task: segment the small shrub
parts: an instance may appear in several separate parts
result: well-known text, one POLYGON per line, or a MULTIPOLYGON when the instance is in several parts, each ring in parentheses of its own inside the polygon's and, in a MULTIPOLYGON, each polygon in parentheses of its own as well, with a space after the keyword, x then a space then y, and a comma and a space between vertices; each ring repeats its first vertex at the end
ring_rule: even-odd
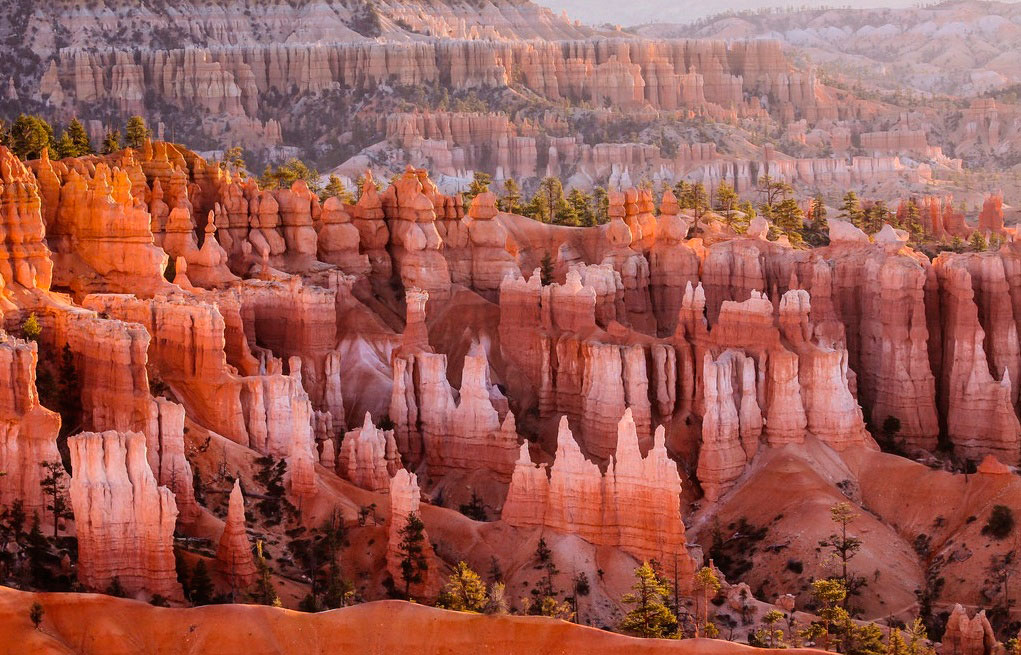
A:
POLYGON ((22 335, 26 340, 37 341, 41 334, 42 330, 35 313, 33 311, 22 324, 22 335))
POLYGON ((982 534, 990 536, 996 539, 1003 539, 1010 535, 1013 531, 1015 526, 1015 521, 1012 510, 1008 507, 1004 505, 995 505, 986 524, 981 530, 982 534))

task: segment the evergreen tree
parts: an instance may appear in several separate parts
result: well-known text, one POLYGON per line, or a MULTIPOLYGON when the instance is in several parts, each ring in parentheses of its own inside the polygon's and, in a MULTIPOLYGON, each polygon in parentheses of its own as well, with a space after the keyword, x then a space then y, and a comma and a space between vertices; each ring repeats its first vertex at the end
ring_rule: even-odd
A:
POLYGON ((479 613, 484 611, 489 601, 485 585, 478 574, 469 567, 464 561, 460 561, 450 576, 438 601, 438 605, 447 609, 464 612, 479 613))
POLYGON ((849 222, 860 229, 862 229, 864 224, 864 215, 859 198, 854 191, 848 191, 842 199, 839 218, 849 222))
POLYGON ((34 312, 33 311, 21 325, 21 330, 23 338, 29 341, 37 341, 42 333, 42 329, 34 312))
POLYGON ((111 154, 117 152, 121 149, 121 135, 119 130, 112 130, 107 132, 104 138, 101 150, 101 154, 111 154))
POLYGON ((768 218, 772 219, 774 210, 781 200, 788 198, 793 192, 792 188, 788 183, 774 179, 768 174, 760 178, 758 184, 758 189, 764 200, 761 209, 761 213, 768 218))
POLYGON ((209 604, 212 600, 214 591, 213 583, 209 574, 205 559, 200 558, 195 565, 190 582, 190 600, 194 606, 200 606, 209 604))
POLYGON ((51 511, 53 515, 53 536, 55 540, 58 535, 58 520, 67 516, 68 512, 68 503, 64 491, 64 479, 66 475, 62 463, 58 460, 41 462, 42 468, 46 471, 46 475, 40 481, 40 485, 49 499, 46 509, 51 511))
POLYGON ((50 580, 51 574, 47 567, 47 563, 53 559, 50 550, 49 544, 41 529, 38 513, 34 513, 31 528, 25 540, 25 552, 28 557, 31 579, 34 585, 42 587, 50 580))
POLYGON ((141 116, 136 115, 129 118, 125 131, 125 140, 127 147, 134 149, 141 149, 146 141, 150 137, 150 132, 145 121, 141 116))
POLYGON ((681 208, 693 210, 696 221, 701 219, 709 209, 709 200, 704 184, 698 183, 693 185, 686 185, 684 189, 684 196, 678 199, 681 208))
POLYGON ((577 188, 575 188, 568 194, 567 201, 571 207, 581 226, 590 227, 597 224, 595 211, 592 206, 593 197, 577 188))
POLYGON ((818 232, 823 232, 828 229, 827 212, 824 199, 821 194, 817 194, 812 200, 811 209, 811 225, 812 229, 818 232))
POLYGON ((328 179, 328 183, 319 194, 320 201, 324 202, 331 197, 336 197, 346 204, 354 204, 356 201, 353 193, 348 190, 341 179, 338 176, 331 174, 328 179))
POLYGON ((723 213, 732 211, 736 209, 739 199, 738 195, 732 186, 725 181, 721 180, 716 190, 714 207, 715 211, 723 213))
POLYGON ((476 171, 470 184, 468 190, 462 193, 462 198, 465 209, 467 210, 474 198, 483 193, 487 192, 492 181, 492 176, 485 173, 476 171))
POLYGON ((593 190, 592 196, 593 202, 593 211, 596 224, 600 225, 609 222, 609 195, 607 189, 601 186, 596 186, 593 190))
POLYGON ((547 177, 542 180, 525 210, 525 214, 538 221, 560 225, 574 226, 578 225, 578 218, 572 206, 567 202, 561 181, 554 177, 547 177))
POLYGON ((498 207, 501 212, 521 215, 523 211, 521 190, 517 182, 512 178, 507 178, 504 183, 504 191, 503 195, 498 201, 498 207))
POLYGON ((43 150, 49 148, 52 155, 55 146, 53 129, 48 122, 38 116, 21 114, 14 122, 11 127, 10 138, 10 149, 19 158, 25 160, 37 159, 41 158, 43 150))
POLYGON ((307 186, 311 192, 318 195, 321 190, 320 175, 318 170, 309 166, 297 158, 291 158, 275 169, 268 164, 259 180, 260 188, 269 190, 278 189, 289 189, 297 180, 304 180, 307 186))
POLYGON ((225 150, 220 163, 220 167, 231 172, 239 175, 243 178, 246 177, 247 164, 244 155, 244 149, 240 146, 234 146, 225 150))
POLYGON ((971 250, 975 252, 982 252, 986 251, 988 247, 988 243, 984 235, 977 229, 973 231, 968 243, 971 250))
POLYGON ((713 569, 709 567, 703 566, 696 574, 696 588, 700 590, 702 595, 701 612, 701 622, 699 619, 699 607, 696 603, 696 617, 695 636, 699 637, 699 624, 708 631, 711 624, 709 621, 709 603, 717 594, 721 588, 721 584, 713 569))
POLYGON ((910 197, 906 206, 905 221, 904 228, 909 232, 916 241, 923 235, 923 227, 921 221, 921 211, 916 197, 910 197))
POLYGON ((674 185, 673 189, 674 195, 678 202, 679 208, 684 209, 692 209, 685 204, 688 197, 688 185, 684 180, 680 180, 674 185))
POLYGON ((662 638, 678 623, 676 617, 666 604, 670 594, 669 587, 660 580, 647 561, 635 570, 635 581, 632 587, 632 592, 624 595, 622 603, 633 606, 625 616, 620 625, 622 631, 645 638, 662 638))
POLYGON ((819 543, 820 547, 829 548, 834 557, 839 561, 841 568, 840 580, 845 592, 843 603, 844 610, 848 609, 850 597, 859 592, 867 581, 850 573, 848 565, 862 547, 862 539, 848 534, 848 527, 858 515, 854 512, 850 504, 845 502, 840 502, 830 507, 831 519, 838 527, 838 532, 834 533, 819 543))
POLYGON ((416 513, 412 512, 408 514, 405 525, 399 530, 400 541, 398 545, 398 551, 401 556, 400 566, 402 579, 405 585, 405 597, 410 597, 410 585, 421 583, 428 568, 428 564, 425 552, 425 528, 424 524, 416 513))
POLYGON ((57 144, 56 149, 59 157, 79 157, 94 154, 90 139, 83 125, 77 118, 73 118, 71 122, 63 132, 57 144))
POLYGON ((796 244, 802 242, 802 237, 800 231, 803 227, 804 221, 804 215, 802 210, 794 198, 789 197, 784 199, 774 206, 772 217, 775 225, 786 235, 792 244, 796 244))
POLYGON ((880 199, 871 204, 865 212, 864 221, 862 228, 864 232, 871 235, 880 231, 885 223, 891 222, 891 213, 885 202, 880 199))
POLYGON ((847 590, 842 580, 838 579, 821 579, 812 581, 812 593, 821 608, 818 612, 823 627, 822 636, 825 640, 824 649, 828 650, 831 631, 839 633, 850 619, 848 612, 843 607, 847 598, 847 590))
POLYGON ((257 555, 256 559, 257 577, 253 585, 251 595, 254 602, 264 605, 276 606, 278 607, 282 605, 274 587, 272 579, 272 573, 263 552, 263 543, 260 539, 256 544, 257 555))

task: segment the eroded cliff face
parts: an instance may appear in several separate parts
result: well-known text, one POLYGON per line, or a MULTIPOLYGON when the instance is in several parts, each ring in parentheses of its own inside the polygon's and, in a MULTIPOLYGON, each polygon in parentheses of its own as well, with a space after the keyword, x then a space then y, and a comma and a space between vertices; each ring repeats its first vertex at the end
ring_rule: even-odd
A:
MULTIPOLYGON (((149 142, 141 152, 22 165, 1 149, 5 274, 0 309, 12 336, 32 312, 43 326, 38 346, 9 335, 0 340, 0 361, 9 373, 0 386, 0 504, 18 500, 45 516, 41 462, 57 460, 58 418, 39 401, 40 356, 65 351, 79 381, 71 444, 73 520, 57 527, 79 538, 78 578, 88 587, 103 590, 116 578, 130 593, 182 600, 174 565, 174 532, 219 545, 215 564, 220 593, 240 591, 256 574, 247 533, 276 535, 342 521, 362 546, 367 595, 401 581, 400 531, 411 512, 421 516, 436 547, 426 547, 429 573, 411 588, 426 599, 438 593, 445 564, 464 559, 480 570, 494 557, 505 571, 529 571, 518 546, 541 533, 579 567, 593 565, 596 548, 627 564, 651 558, 676 567, 680 589, 690 592, 699 555, 687 542, 721 513, 759 502, 756 485, 797 482, 818 506, 843 494, 842 480, 861 481, 862 504, 886 466, 916 464, 878 451, 877 442, 919 459, 961 466, 982 460, 980 481, 1010 481, 1021 458, 1021 429, 1017 415, 1021 257, 1011 242, 994 253, 943 254, 933 262, 910 249, 891 228, 873 240, 834 220, 829 247, 804 249, 768 240, 765 220, 743 237, 728 233, 711 214, 697 222, 667 193, 658 212, 649 193, 633 189, 610 197, 611 223, 593 228, 560 228, 496 210, 493 194, 479 194, 465 213, 461 198, 441 193, 425 171, 411 168, 380 194, 370 180, 358 203, 321 202, 302 184, 270 192, 241 181, 176 146, 149 142), (272 524, 262 508, 271 490, 291 506, 272 524), (78 272, 81 281, 54 292, 43 274, 53 261, 56 281, 78 272), (173 251, 179 264, 171 283, 156 265, 173 251), (260 509, 246 518, 242 491, 259 499, 260 509), (472 520, 436 505, 468 506, 472 520), (536 270, 545 252, 557 256, 536 270)), ((906 541, 895 543, 899 567, 915 555, 906 541)), ((613 608, 614 583, 599 581, 597 590, 613 608)), ((927 481, 957 478, 924 470, 927 481)))
POLYGON ((106 590, 116 579, 128 594, 144 593, 178 601, 183 597, 175 568, 173 550, 173 531, 178 514, 173 493, 165 487, 158 487, 146 459, 145 436, 136 432, 123 433, 110 430, 102 433, 82 433, 69 439, 74 474, 70 486, 71 503, 74 511, 79 548, 78 575, 80 582, 89 589, 106 590))

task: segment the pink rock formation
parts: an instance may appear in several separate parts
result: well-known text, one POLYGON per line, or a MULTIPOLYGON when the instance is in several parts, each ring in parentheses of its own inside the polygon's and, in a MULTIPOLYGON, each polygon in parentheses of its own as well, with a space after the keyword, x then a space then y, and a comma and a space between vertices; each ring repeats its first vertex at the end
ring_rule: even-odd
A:
MULTIPOLYGON (((167 254, 154 244, 150 215, 143 199, 134 196, 128 170, 110 166, 100 161, 92 171, 73 169, 59 173, 59 197, 44 198, 44 202, 54 202, 55 206, 44 205, 44 214, 49 216, 47 229, 51 246, 55 247, 55 283, 71 288, 80 295, 96 291, 129 292, 141 295, 149 295, 167 287, 163 272, 167 264, 167 254)), ((39 164, 41 168, 57 167, 44 159, 39 164)), ((178 214, 190 225, 190 216, 178 214)))
POLYGON ((229 499, 228 511, 223 530, 216 553, 216 567, 229 583, 232 589, 238 590, 246 588, 253 583, 258 575, 246 529, 244 498, 240 486, 240 480, 235 480, 229 499))
POLYGON ((678 203, 672 192, 668 189, 663 196, 655 243, 652 247, 649 257, 652 300, 660 337, 672 334, 675 328, 685 287, 690 283, 695 283, 698 279, 699 260, 695 252, 683 245, 689 228, 687 221, 679 216, 678 203))
MULTIPOLYGON (((390 481, 389 510, 387 519, 388 529, 388 536, 386 556, 387 570, 396 583, 402 580, 401 555, 400 550, 401 532, 407 524, 409 515, 413 513, 421 517, 419 512, 420 504, 420 492, 416 475, 400 468, 390 481)), ((436 569, 436 564, 428 534, 424 534, 424 549, 428 564, 428 569, 422 572, 423 581, 410 586, 412 595, 419 596, 436 587, 439 573, 436 569)))
MULTIPOLYGON (((627 322, 637 329, 647 333, 656 333, 655 320, 649 288, 650 280, 649 262, 644 256, 632 248, 633 243, 638 248, 642 247, 642 234, 635 235, 633 229, 624 221, 626 209, 620 194, 614 193, 610 199, 610 222, 606 228, 606 236, 609 247, 601 263, 612 265, 620 275, 624 288, 624 301, 627 313, 627 322)), ((641 230, 641 226, 636 216, 633 222, 635 229, 641 230)))
POLYGON ((966 610, 960 604, 956 604, 948 618, 946 628, 942 642, 943 652, 947 655, 990 655, 995 652, 997 641, 984 610, 980 611, 973 617, 969 618, 966 610))
POLYGON ((470 208, 468 228, 471 245, 471 286, 489 300, 496 301, 501 282, 508 273, 519 271, 518 266, 514 257, 508 250, 508 232, 499 222, 492 220, 497 213, 495 193, 487 192, 475 197, 470 208))
POLYGON ((352 221, 351 207, 346 205, 338 198, 332 197, 327 199, 323 205, 321 217, 322 224, 318 232, 317 248, 319 260, 339 266, 345 273, 355 275, 367 275, 372 271, 368 256, 359 252, 360 235, 359 231, 352 221))
POLYGON ((503 400, 502 394, 490 383, 488 358, 484 349, 476 344, 465 357, 458 403, 454 399, 454 392, 446 380, 447 362, 445 355, 421 352, 408 359, 398 358, 394 360, 394 384, 390 407, 400 450, 406 461, 415 456, 419 440, 431 476, 441 477, 447 474, 486 470, 499 481, 509 482, 517 455, 518 439, 513 418, 509 413, 502 420, 493 403, 494 399, 503 400))
POLYGON ((990 196, 984 200, 982 209, 978 217, 978 230, 981 232, 991 232, 1004 235, 1003 196, 1002 192, 990 196))
POLYGON ((639 558, 655 558, 671 567, 676 563, 682 589, 691 589, 694 563, 685 548, 685 536, 679 501, 680 479, 675 465, 666 453, 664 428, 658 428, 648 454, 643 460, 639 448, 636 427, 630 411, 626 411, 618 425, 619 439, 614 457, 605 474, 601 474, 597 466, 584 458, 570 431, 566 417, 561 418, 558 435, 556 458, 547 480, 544 464, 537 468, 532 463, 526 444, 522 445, 502 514, 502 520, 509 525, 542 527, 579 536, 594 544, 617 546, 639 558))
POLYGON ((747 454, 741 432, 747 433, 750 447, 757 447, 758 435, 762 428, 762 418, 754 399, 754 389, 744 388, 747 383, 754 385, 754 362, 738 351, 729 350, 714 361, 707 352, 703 366, 705 412, 702 425, 702 442, 698 463, 697 474, 706 498, 710 502, 715 502, 736 480, 743 472, 748 460, 755 453, 747 454), (744 372, 747 366, 752 372, 751 380, 744 372), (749 425, 742 425, 743 418, 749 425))
POLYGON ((985 333, 979 321, 971 275, 968 271, 964 258, 940 255, 934 263, 940 285, 944 326, 943 339, 943 375, 940 399, 941 409, 946 417, 947 435, 960 456, 978 461, 990 453, 1009 463, 1018 463, 1021 450, 1021 427, 1012 402, 1012 384, 1008 370, 998 371, 999 380, 990 369, 984 346, 985 333))
POLYGON ((47 502, 40 482, 47 474, 41 463, 61 461, 55 440, 61 424, 60 415, 41 406, 36 387, 36 371, 38 360, 38 350, 35 342, 26 342, 5 334, 0 341, 0 370, 5 372, 5 384, 0 384, 0 471, 5 472, 0 478, 0 505, 9 506, 14 500, 21 500, 27 517, 38 511, 41 520, 45 521, 47 516, 52 516, 45 508, 47 502))
POLYGON ((75 519, 79 550, 77 579, 89 589, 105 590, 116 578, 124 590, 131 594, 159 595, 172 600, 183 600, 183 592, 177 580, 173 550, 173 535, 177 512, 172 491, 158 486, 146 460, 145 436, 136 432, 121 433, 113 430, 102 433, 82 433, 69 438, 73 473, 70 485, 70 496, 75 519))
POLYGON ((337 467, 338 473, 354 484, 362 488, 382 493, 390 489, 390 477, 401 469, 401 462, 392 430, 382 431, 373 424, 371 415, 366 413, 363 425, 360 429, 351 431, 346 434, 341 445, 337 467))
POLYGON ((391 236, 391 251, 402 282, 406 288, 414 287, 429 292, 432 297, 443 298, 449 297, 451 280, 448 265, 441 252, 443 244, 436 226, 437 212, 432 200, 424 193, 427 189, 416 170, 409 169, 403 176, 388 188, 382 199, 384 212, 390 222, 391 236))
POLYGON ((44 239, 46 230, 42 219, 39 186, 31 172, 7 149, 0 145, 0 222, 3 228, 3 236, 0 240, 0 252, 5 253, 0 259, 0 277, 9 285, 17 285, 27 288, 49 289, 51 281, 53 265, 44 239))
POLYGON ((200 511, 195 498, 194 485, 192 469, 185 455, 184 434, 185 411, 184 407, 159 396, 155 401, 154 425, 146 430, 147 454, 149 464, 158 482, 173 491, 178 512, 178 522, 183 525, 190 524, 198 518, 200 511))

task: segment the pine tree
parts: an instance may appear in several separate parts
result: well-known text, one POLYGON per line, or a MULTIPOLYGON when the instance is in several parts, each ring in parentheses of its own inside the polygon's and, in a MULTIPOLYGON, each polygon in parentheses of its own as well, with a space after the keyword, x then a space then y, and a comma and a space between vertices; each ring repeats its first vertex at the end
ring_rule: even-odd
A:
POLYGON ((839 218, 849 222, 860 229, 863 229, 864 215, 859 198, 854 191, 848 191, 842 199, 839 218))
POLYGON ((973 231, 968 243, 972 251, 977 252, 982 252, 986 251, 988 247, 988 243, 984 235, 978 230, 973 231))
POLYGON ((681 197, 680 202, 681 207, 693 210, 696 221, 701 219, 709 209, 709 202, 706 190, 702 183, 698 183, 693 185, 687 185, 684 189, 684 196, 681 197))
POLYGON ((336 197, 346 204, 355 204, 355 199, 354 194, 347 189, 343 182, 338 176, 331 174, 328 179, 328 183, 319 194, 320 201, 324 202, 331 197, 336 197))
POLYGON ((849 563, 862 547, 862 539, 848 534, 848 527, 858 515, 854 512, 850 504, 845 502, 840 502, 830 507, 831 519, 838 527, 838 532, 819 542, 820 547, 829 548, 836 559, 840 562, 841 568, 840 580, 845 591, 843 602, 844 610, 848 609, 850 597, 858 592, 865 583, 864 579, 851 574, 848 567, 849 563))
POLYGON ((469 567, 464 561, 460 561, 449 578, 438 602, 439 606, 447 609, 464 612, 479 613, 484 611, 489 601, 485 585, 478 574, 469 567))
POLYGON ((46 471, 46 475, 40 481, 40 485, 49 499, 46 509, 51 511, 53 515, 53 538, 56 539, 58 535, 58 521, 67 515, 68 503, 64 491, 63 481, 66 475, 62 463, 58 460, 41 462, 42 468, 46 471))
POLYGON ((912 197, 907 202, 905 219, 905 223, 904 227, 908 230, 914 239, 919 239, 923 234, 923 227, 921 221, 921 210, 916 198, 912 197))
POLYGON ((41 158, 43 150, 48 149, 52 152, 55 146, 53 129, 48 122, 38 116, 21 114, 12 124, 10 134, 10 149, 18 157, 24 160, 37 159, 41 158))
POLYGON ((716 189, 714 209, 718 212, 725 213, 736 209, 739 199, 738 195, 732 186, 722 179, 716 189))
POLYGON ((575 188, 568 194, 567 201, 573 210, 578 219, 578 223, 582 226, 590 227, 597 224, 595 212, 592 206, 593 197, 577 188, 575 188))
POLYGON ((763 196, 764 200, 761 208, 762 214, 768 218, 772 218, 773 212, 778 203, 783 199, 788 198, 793 191, 792 187, 784 181, 775 180, 768 174, 760 178, 758 184, 758 190, 763 196))
POLYGON ((804 221, 804 215, 802 210, 795 199, 789 197, 774 205, 773 214, 773 219, 776 226, 785 233, 792 244, 800 243, 802 239, 800 231, 803 227, 804 221))
POLYGON ((884 201, 880 199, 872 203, 865 212, 864 221, 861 229, 868 234, 872 235, 880 231, 885 223, 891 222, 891 213, 884 201))
POLYGON ((311 192, 318 195, 321 190, 320 174, 318 170, 309 166, 299 159, 292 157, 275 169, 268 164, 258 182, 260 188, 269 190, 280 189, 289 189, 297 180, 304 180, 307 186, 311 192))
POLYGON ((281 603, 273 584, 272 573, 263 552, 263 543, 260 539, 256 544, 257 554, 256 559, 257 577, 253 585, 251 594, 253 602, 260 604, 280 607, 281 603))
POLYGON ((521 202, 522 197, 521 190, 516 181, 512 178, 507 178, 504 183, 504 191, 503 195, 498 201, 498 207, 503 213, 522 214, 523 208, 521 202))
POLYGON ((33 311, 21 325, 22 337, 29 341, 37 341, 42 333, 42 329, 34 312, 33 311))
POLYGON ((57 144, 56 150, 61 158, 68 157, 79 157, 94 154, 90 139, 83 125, 77 118, 73 118, 69 125, 63 132, 60 139, 57 144))
POLYGON ((843 607, 847 598, 847 590, 842 580, 838 579, 820 579, 812 581, 812 593, 821 608, 818 613, 823 625, 822 636, 825 640, 824 649, 829 649, 829 634, 834 627, 838 633, 850 619, 848 612, 843 607))
POLYGON ((127 147, 135 149, 141 149, 146 141, 150 136, 150 132, 145 121, 141 116, 136 115, 129 118, 126 126, 125 135, 125 139, 127 147))
POLYGON ((609 222, 609 195, 607 189, 601 186, 596 186, 593 190, 592 196, 593 202, 593 211, 596 224, 600 225, 609 222))
POLYGON ((820 193, 813 198, 811 208, 811 219, 812 229, 818 232, 823 232, 828 229, 827 212, 824 199, 820 193))
POLYGON ((104 138, 101 150, 101 154, 110 154, 118 152, 121 148, 121 134, 119 130, 112 130, 107 132, 104 138))
POLYGON ((678 623, 676 617, 666 604, 670 594, 669 587, 660 580, 648 562, 644 562, 635 572, 635 582, 632 586, 632 592, 624 595, 622 603, 633 606, 625 616, 620 625, 622 631, 645 638, 662 638, 678 623))
POLYGON ((696 603, 696 617, 695 636, 699 637, 699 623, 706 629, 710 625, 709 618, 709 602, 714 598, 721 588, 721 584, 712 567, 702 567, 696 574, 696 587, 702 592, 701 615, 701 621, 699 621, 699 609, 696 603))
POLYGON ((401 556, 401 577, 405 585, 405 597, 410 597, 410 588, 412 584, 420 584, 424 579, 424 575, 428 568, 428 564, 425 552, 425 528, 424 524, 416 513, 412 512, 408 514, 405 525, 399 530, 400 541, 398 547, 398 551, 401 556))
POLYGON ((194 606, 208 605, 212 600, 214 588, 213 583, 209 575, 207 566, 205 560, 200 558, 196 564, 192 573, 190 584, 190 600, 194 606))
POLYGON ((473 179, 469 186, 468 190, 462 193, 462 198, 465 208, 469 207, 473 199, 479 195, 488 191, 492 180, 492 176, 488 174, 478 171, 474 173, 473 179))

